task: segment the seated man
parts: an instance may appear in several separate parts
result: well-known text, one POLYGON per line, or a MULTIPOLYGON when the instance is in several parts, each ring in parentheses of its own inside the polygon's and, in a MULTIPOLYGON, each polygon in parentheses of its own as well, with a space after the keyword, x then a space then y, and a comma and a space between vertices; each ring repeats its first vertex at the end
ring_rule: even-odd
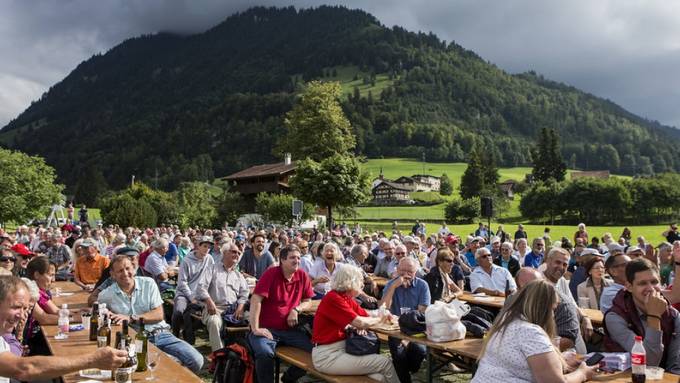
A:
POLYGON ((182 331, 184 340, 193 345, 195 340, 191 315, 192 308, 187 309, 190 304, 197 305, 197 300, 194 295, 199 283, 208 275, 214 263, 214 259, 208 254, 213 245, 212 238, 205 236, 199 240, 199 245, 184 258, 179 269, 174 301, 171 327, 175 336, 179 336, 180 328, 182 331))
POLYGON ((221 331, 223 323, 222 316, 223 312, 231 313, 236 320, 242 320, 245 307, 250 291, 246 280, 237 269, 237 264, 242 252, 233 242, 223 246, 221 263, 212 265, 197 286, 195 296, 196 300, 203 302, 205 306, 203 310, 202 321, 207 326, 212 352, 224 347, 221 337, 221 331))
POLYGON ((77 285, 86 290, 91 291, 93 290, 96 283, 101 277, 105 269, 109 266, 110 260, 104 256, 100 255, 93 241, 89 239, 85 239, 79 245, 82 250, 83 255, 76 260, 74 272, 74 281, 77 285))
POLYGON ((245 250, 239 264, 240 271, 256 278, 259 280, 265 271, 274 264, 274 259, 272 255, 269 251, 265 251, 265 235, 257 233, 251 239, 252 247, 245 250))
POLYGON ((381 259, 379 257, 377 263, 374 269, 374 275, 381 277, 390 278, 389 269, 390 265, 394 259, 394 253, 395 247, 393 243, 389 240, 385 242, 383 240, 382 243, 381 248, 384 255, 381 259))
POLYGON ((71 253, 69 248, 61 242, 62 237, 59 231, 57 231, 49 235, 47 242, 47 247, 45 255, 49 257, 50 262, 56 264, 56 280, 69 280, 70 276, 69 265, 71 261, 71 253))
POLYGON ((522 266, 537 268, 539 267, 543 260, 545 247, 545 242, 543 238, 535 238, 532 243, 532 251, 526 254, 524 258, 524 263, 522 266))
MULTIPOLYGON (((185 366, 196 373, 200 370, 203 364, 203 357, 197 350, 187 343, 177 338, 171 333, 170 328, 163 319, 163 303, 158 287, 151 278, 135 276, 135 267, 127 256, 119 256, 112 261, 111 274, 115 282, 99 294, 98 303, 105 303, 112 314, 111 318, 114 323, 120 323, 125 319, 134 326, 139 318, 143 318, 145 322, 145 329, 148 333, 148 340, 161 350, 177 359, 185 366)), ((139 327, 134 329, 139 332, 139 327)))
POLYGON ((604 325, 605 331, 605 347, 607 351, 622 352, 630 352, 635 342, 635 336, 642 336, 646 355, 646 364, 650 366, 659 366, 672 373, 676 374, 680 373, 680 317, 678 311, 670 306, 659 290, 660 284, 659 272, 655 265, 645 258, 639 258, 629 262, 625 267, 626 287, 618 292, 613 301, 612 307, 605 315, 604 325))
MULTIPOLYGON (((30 381, 47 380, 84 369, 95 368, 107 370, 112 370, 123 364, 127 359, 127 352, 109 347, 100 348, 90 353, 75 353, 67 357, 53 356, 38 356, 24 357, 15 355, 2 335, 0 337, 0 382, 19 381, 30 381)), ((0 335, 12 333, 20 322, 30 304, 30 295, 28 286, 20 278, 13 276, 0 276, 0 335)))
POLYGON ((626 265, 630 262, 630 258, 622 252, 617 252, 608 257, 605 262, 605 270, 612 278, 614 282, 613 284, 604 288, 601 294, 600 301, 600 310, 605 314, 612 306, 614 298, 618 293, 621 290, 625 288, 626 280, 626 265))
MULTIPOLYGON (((392 261, 388 266, 388 278, 392 279, 398 276, 397 268, 398 264, 402 258, 409 256, 408 248, 404 244, 400 244, 395 247, 394 252, 394 257, 392 261)), ((424 278, 425 274, 424 270, 419 266, 416 275, 419 278, 424 278)), ((420 265, 419 259, 412 257, 420 265)))
MULTIPOLYGON (((311 299, 314 295, 310 278, 300 267, 300 249, 295 245, 289 245, 280 251, 280 265, 268 268, 259 279, 251 298, 250 315, 250 323, 251 331, 248 335, 248 340, 254 353, 256 374, 258 383, 274 383, 274 358, 277 345, 286 345, 302 349, 311 353, 313 346, 308 335, 304 332, 294 328, 298 323, 298 313, 308 307, 311 299)), ((305 375, 305 371, 296 367, 290 367, 282 377, 282 382, 293 382, 305 375)))
MULTIPOLYGON (((383 304, 395 315, 401 315, 401 309, 406 308, 424 312, 431 300, 429 286, 423 279, 416 277, 416 273, 418 269, 418 262, 409 257, 405 257, 399 262, 398 269, 399 276, 388 282, 383 291, 383 297, 379 304, 383 304)), ((425 346, 411 342, 406 344, 397 338, 390 337, 388 341, 393 361, 399 380, 403 383, 411 383, 411 374, 419 370, 427 351, 425 346)))
POLYGON ((152 276, 158 285, 161 292, 172 287, 168 279, 176 273, 170 269, 164 256, 164 255, 168 250, 168 239, 160 238, 152 242, 151 247, 153 250, 149 255, 144 264, 144 269, 148 274, 152 276))
MULTIPOLYGON (((99 293, 107 288, 115 282, 111 276, 111 266, 109 265, 102 274, 102 276, 97 283, 88 298, 88 305, 91 306, 98 298, 99 293)), ((128 247, 119 247, 112 256, 114 257, 118 255, 124 255, 128 257, 132 263, 135 269, 135 276, 144 276, 138 264, 139 258, 139 252, 136 248, 128 247)))
POLYGON ((481 247, 475 251, 475 258, 477 265, 470 275, 470 287, 473 293, 477 293, 482 292, 488 295, 504 297, 507 285, 511 291, 516 290, 516 285, 508 269, 493 264, 490 251, 486 247, 481 247))

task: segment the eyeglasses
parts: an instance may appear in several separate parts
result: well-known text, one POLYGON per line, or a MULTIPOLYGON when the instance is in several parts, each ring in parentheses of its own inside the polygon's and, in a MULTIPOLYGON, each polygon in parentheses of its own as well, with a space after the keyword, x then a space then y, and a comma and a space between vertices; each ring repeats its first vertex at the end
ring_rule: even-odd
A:
POLYGON ((501 248, 501 251, 509 251, 512 249, 508 248, 501 248))
POLYGON ((17 259, 14 257, 0 257, 0 262, 16 262, 17 259))
POLYGON ((404 255, 407 253, 403 252, 395 252, 395 255, 404 255))
POLYGON ((538 248, 543 247, 545 246, 542 244, 536 244, 535 247, 540 247, 538 248))
POLYGON ((453 263, 454 261, 453 259, 449 258, 446 258, 444 259, 441 260, 448 263, 453 263))
POLYGON ((492 257, 491 254, 484 254, 480 255, 480 258, 490 258, 492 257))

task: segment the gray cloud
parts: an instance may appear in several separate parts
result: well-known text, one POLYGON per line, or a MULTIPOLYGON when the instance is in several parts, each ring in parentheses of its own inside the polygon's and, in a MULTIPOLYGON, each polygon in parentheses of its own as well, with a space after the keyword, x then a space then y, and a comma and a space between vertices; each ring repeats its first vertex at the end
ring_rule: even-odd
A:
MULTIPOLYGON (((535 70, 554 80, 564 82, 613 101, 642 116, 680 127, 680 78, 677 74, 680 62, 680 2, 631 0, 572 1, 540 0, 493 1, 489 0, 347 0, 329 2, 363 9, 373 14, 387 26, 400 25, 410 30, 431 32, 448 41, 454 41, 511 73, 535 70)), ((0 127, 15 117, 52 85, 61 80, 79 63, 94 54, 106 51, 127 38, 160 31, 196 33, 212 27, 234 12, 245 10, 254 4, 246 0, 223 1, 215 0, 106 0, 94 2, 85 0, 39 1, 6 0, 0 6, 0 97, 0 127)), ((293 1, 293 5, 304 7, 319 5, 320 1, 293 1)), ((258 1, 259 5, 285 5, 278 0, 258 1)))

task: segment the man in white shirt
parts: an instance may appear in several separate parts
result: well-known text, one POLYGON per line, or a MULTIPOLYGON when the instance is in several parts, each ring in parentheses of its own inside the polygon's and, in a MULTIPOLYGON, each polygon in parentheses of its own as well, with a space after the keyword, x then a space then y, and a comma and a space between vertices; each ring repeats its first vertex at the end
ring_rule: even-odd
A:
POLYGON ((470 285, 472 292, 477 293, 482 292, 488 295, 495 296, 505 296, 506 285, 512 292, 516 290, 516 284, 510 273, 507 269, 493 264, 490 252, 487 248, 481 247, 475 251, 475 259, 479 265, 474 269, 470 275, 470 285))

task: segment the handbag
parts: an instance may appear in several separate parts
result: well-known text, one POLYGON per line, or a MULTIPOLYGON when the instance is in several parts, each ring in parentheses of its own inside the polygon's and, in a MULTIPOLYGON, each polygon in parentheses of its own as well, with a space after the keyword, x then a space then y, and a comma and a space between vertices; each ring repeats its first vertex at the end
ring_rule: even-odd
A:
POLYGON ((351 328, 346 330, 346 334, 347 334, 345 350, 347 354, 358 356, 377 354, 380 352, 380 342, 376 334, 371 331, 367 331, 365 335, 358 334, 356 330, 351 328))

